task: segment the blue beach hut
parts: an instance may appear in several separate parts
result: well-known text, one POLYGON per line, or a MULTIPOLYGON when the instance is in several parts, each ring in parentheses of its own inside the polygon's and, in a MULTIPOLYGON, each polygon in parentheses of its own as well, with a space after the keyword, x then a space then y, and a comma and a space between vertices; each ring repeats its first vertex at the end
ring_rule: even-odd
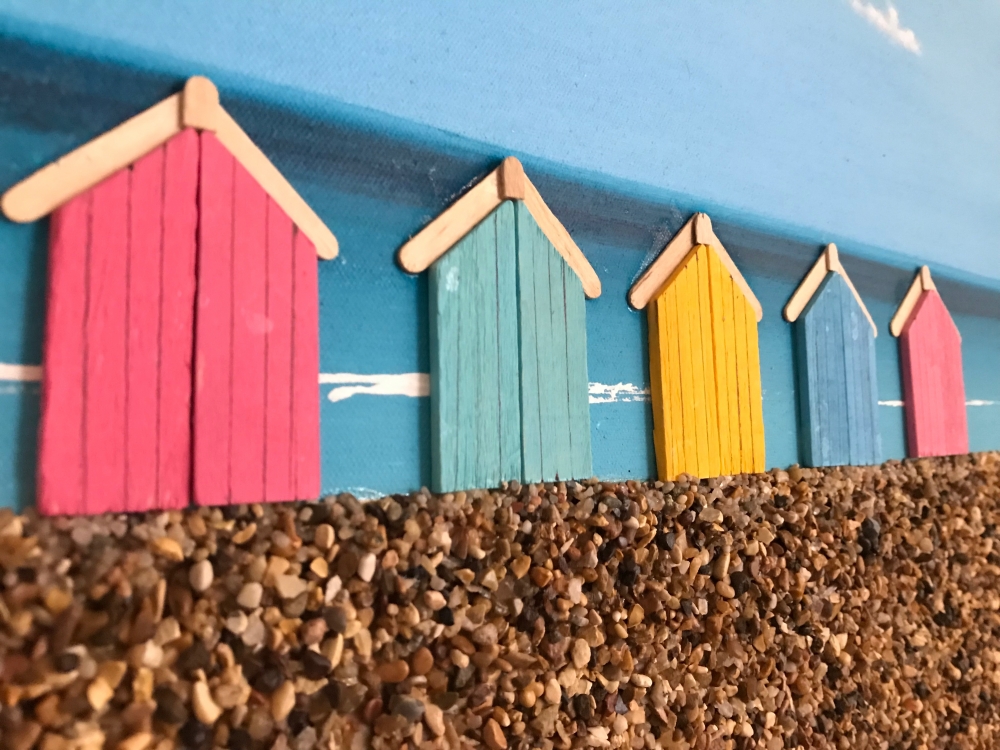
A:
POLYGON ((795 359, 799 400, 800 438, 803 464, 812 467, 837 465, 871 465, 881 462, 881 442, 878 417, 875 341, 877 328, 841 263, 835 245, 830 243, 786 305, 784 318, 795 325, 795 359))

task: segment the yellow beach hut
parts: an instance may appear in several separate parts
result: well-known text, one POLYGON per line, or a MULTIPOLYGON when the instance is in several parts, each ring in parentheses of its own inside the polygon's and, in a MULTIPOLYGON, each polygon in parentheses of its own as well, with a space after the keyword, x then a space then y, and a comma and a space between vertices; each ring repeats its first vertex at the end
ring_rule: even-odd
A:
POLYGON ((764 471, 765 452, 757 324, 762 317, 761 305, 714 232, 707 214, 697 213, 684 225, 629 291, 630 305, 648 312, 650 376, 657 469, 660 480, 673 480, 683 473, 702 477, 764 471))

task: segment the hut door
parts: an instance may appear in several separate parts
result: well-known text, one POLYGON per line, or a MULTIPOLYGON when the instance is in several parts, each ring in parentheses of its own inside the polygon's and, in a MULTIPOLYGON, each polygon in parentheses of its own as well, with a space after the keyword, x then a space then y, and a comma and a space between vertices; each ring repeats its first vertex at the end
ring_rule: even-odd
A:
POLYGON ((432 484, 437 491, 493 487, 512 479, 530 482, 591 476, 591 461, 584 298, 581 282, 546 238, 522 203, 507 201, 500 206, 430 268, 432 449, 432 484))
POLYGON ((188 503, 190 480, 190 367, 194 312, 199 144, 196 132, 190 129, 56 210, 51 219, 48 296, 38 465, 38 506, 45 514, 88 513, 182 507, 188 503))
POLYGON ((48 301, 38 465, 38 506, 46 514, 135 511, 184 507, 193 498, 203 504, 308 498, 318 495, 318 343, 316 255, 312 245, 212 135, 187 129, 143 158, 58 209, 51 218, 48 301))
POLYGON ((316 498, 319 492, 318 351, 317 257, 314 246, 212 134, 201 134, 199 254, 196 318, 193 430, 194 502, 205 505, 316 498))

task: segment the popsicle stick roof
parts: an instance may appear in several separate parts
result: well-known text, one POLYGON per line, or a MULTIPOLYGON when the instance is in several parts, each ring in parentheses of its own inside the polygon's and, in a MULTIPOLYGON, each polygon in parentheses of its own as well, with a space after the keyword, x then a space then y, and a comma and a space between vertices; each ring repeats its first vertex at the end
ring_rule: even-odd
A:
POLYGON ((421 273, 446 253, 505 200, 522 200, 539 227, 581 281, 585 295, 589 298, 599 297, 601 292, 600 279, 568 232, 551 211, 525 173, 519 160, 508 156, 499 166, 476 184, 400 248, 397 258, 400 266, 409 273, 421 273))
POLYGON ((784 317, 789 322, 795 322, 818 290, 828 273, 838 273, 843 278, 868 321, 876 338, 878 333, 877 327, 858 293, 842 265, 839 259, 839 254, 835 244, 830 243, 826 248, 789 300, 784 310, 784 317))
POLYGON ((890 331, 895 338, 900 336, 913 313, 922 294, 928 291, 936 291, 936 286, 932 278, 929 267, 923 265, 916 275, 907 293, 897 309, 890 323, 890 331))
POLYGON ((212 131, 220 141, 246 169, 313 244, 320 258, 332 259, 339 253, 336 237, 220 104, 217 89, 209 79, 196 75, 187 81, 183 91, 171 96, 39 170, 8 190, 0 200, 0 206, 7 217, 16 222, 35 221, 137 160, 187 128, 212 131))
POLYGON ((707 214, 697 212, 674 236, 653 262, 633 285, 629 293, 629 303, 636 309, 643 309, 659 291, 696 245, 708 245, 713 249, 739 288, 754 311, 756 319, 759 323, 763 316, 762 306, 737 267, 712 229, 711 221, 707 214))

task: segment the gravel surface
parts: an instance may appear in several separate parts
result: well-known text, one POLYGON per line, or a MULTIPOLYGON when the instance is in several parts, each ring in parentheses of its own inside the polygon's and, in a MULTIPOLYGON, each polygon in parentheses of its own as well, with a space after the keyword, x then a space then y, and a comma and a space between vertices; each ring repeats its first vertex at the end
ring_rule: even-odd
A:
POLYGON ((433 496, 426 492, 362 503, 345 494, 316 504, 259 505, 128 516, 46 519, 0 511, 0 744, 6 750, 336 749, 547 748, 993 748, 1000 745, 1000 557, 994 547, 1000 515, 1000 453, 888 464, 875 469, 802 470, 679 483, 569 483, 433 496))

